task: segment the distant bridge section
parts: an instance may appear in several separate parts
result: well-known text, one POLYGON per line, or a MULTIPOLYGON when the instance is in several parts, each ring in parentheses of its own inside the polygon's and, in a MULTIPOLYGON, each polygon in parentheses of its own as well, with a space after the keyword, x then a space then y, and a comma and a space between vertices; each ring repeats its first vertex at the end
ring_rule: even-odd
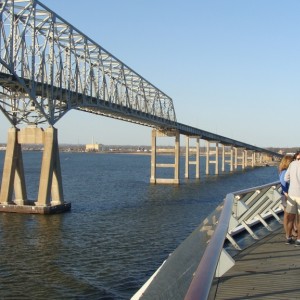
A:
POLYGON ((205 140, 213 142, 218 142, 226 146, 230 146, 239 148, 243 148, 251 151, 262 152, 269 155, 277 157, 281 157, 281 155, 272 151, 258 147, 242 142, 229 138, 216 134, 206 131, 180 123, 177 123, 176 126, 180 133, 187 136, 198 136, 205 140))

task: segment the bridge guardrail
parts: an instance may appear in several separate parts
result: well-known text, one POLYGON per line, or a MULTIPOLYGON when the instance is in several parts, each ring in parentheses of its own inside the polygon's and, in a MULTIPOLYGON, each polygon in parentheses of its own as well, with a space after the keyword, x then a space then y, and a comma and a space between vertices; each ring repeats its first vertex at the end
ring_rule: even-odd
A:
POLYGON ((268 232, 273 230, 270 221, 275 221, 278 225, 283 223, 277 214, 282 213, 281 202, 281 190, 280 181, 243 190, 234 192, 227 194, 224 200, 200 225, 169 257, 157 271, 148 281, 132 298, 133 300, 140 299, 169 299, 202 300, 210 298, 211 287, 216 279, 226 273, 234 264, 234 259, 226 250, 224 246, 226 241, 233 246, 234 252, 239 252, 243 247, 236 241, 239 233, 244 232, 250 239, 250 243, 254 243, 259 238, 259 234, 254 231, 253 226, 258 224, 268 232))
POLYGON ((280 224, 282 223, 277 213, 281 211, 281 189, 280 182, 273 183, 257 187, 228 194, 224 201, 224 206, 217 227, 201 260, 189 289, 184 300, 206 299, 208 298, 210 290, 214 277, 220 277, 235 264, 234 262, 225 250, 220 241, 228 240, 237 250, 242 250, 235 240, 233 236, 242 230, 246 230, 255 240, 259 238, 250 227, 259 222, 268 230, 272 232, 272 229, 265 219, 272 215, 280 224), (223 234, 226 229, 225 237, 223 234), (210 252, 214 252, 213 256, 210 252))

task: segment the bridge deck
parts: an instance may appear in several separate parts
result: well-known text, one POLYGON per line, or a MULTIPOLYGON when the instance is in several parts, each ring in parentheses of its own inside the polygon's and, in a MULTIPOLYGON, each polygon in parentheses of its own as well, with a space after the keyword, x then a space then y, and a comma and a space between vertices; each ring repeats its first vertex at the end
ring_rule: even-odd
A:
POLYGON ((300 248, 293 245, 286 245, 282 227, 281 227, 268 236, 241 252, 235 258, 236 262, 235 266, 224 275, 219 281, 217 288, 215 299, 229 300, 238 299, 300 299, 300 285, 299 281, 300 271, 300 248))

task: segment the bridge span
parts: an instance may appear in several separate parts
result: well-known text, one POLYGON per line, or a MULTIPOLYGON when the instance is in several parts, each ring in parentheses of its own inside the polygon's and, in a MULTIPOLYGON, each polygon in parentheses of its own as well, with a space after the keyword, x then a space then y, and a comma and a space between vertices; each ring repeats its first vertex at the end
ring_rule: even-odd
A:
POLYGON ((201 154, 206 156, 206 173, 209 174, 209 166, 214 163, 216 175, 219 171, 219 157, 221 157, 222 171, 225 171, 225 164, 230 165, 230 171, 234 171, 239 165, 243 168, 267 161, 280 155, 271 151, 215 134, 177 122, 175 111, 172 99, 151 83, 39 1, 35 0, 0 0, 0 109, 13 127, 9 129, 0 196, 0 211, 15 211, 41 213, 48 213, 69 210, 71 205, 64 201, 58 146, 56 122, 72 109, 117 119, 142 125, 152 127, 151 183, 166 183, 179 184, 180 135, 186 136, 185 177, 189 177, 189 165, 195 165, 195 177, 199 179, 200 169, 200 139, 207 142, 206 152, 201 154), (38 195, 37 201, 28 201, 27 196, 21 146, 23 144, 44 144, 38 195), (159 137, 171 137, 175 139, 174 149, 161 149, 156 145, 159 137), (157 156, 165 151, 174 156, 174 162, 168 164, 158 163, 157 156), (157 178, 157 168, 172 168, 174 175, 170 178, 157 178), (195 139, 196 147, 190 147, 190 139, 195 139))

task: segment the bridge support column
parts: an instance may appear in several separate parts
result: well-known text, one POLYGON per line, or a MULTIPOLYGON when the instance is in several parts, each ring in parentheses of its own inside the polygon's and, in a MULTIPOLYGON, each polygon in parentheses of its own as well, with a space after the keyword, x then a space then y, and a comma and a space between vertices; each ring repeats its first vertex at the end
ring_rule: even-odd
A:
POLYGON ((195 165, 195 177, 196 179, 200 178, 200 141, 199 143, 200 138, 198 137, 186 136, 186 146, 185 165, 185 178, 189 178, 189 165, 195 165), (196 147, 194 148, 190 148, 190 144, 189 142, 191 138, 195 138, 196 140, 196 147), (191 160, 190 161, 191 155, 195 154, 195 160, 191 160))
POLYGON ((230 146, 229 155, 229 160, 228 160, 230 167, 230 172, 234 171, 233 170, 233 163, 234 153, 233 148, 234 147, 230 146))
POLYGON ((57 137, 57 130, 53 128, 47 128, 44 134, 44 148, 42 160, 41 172, 39 188, 37 205, 45 206, 46 205, 59 205, 64 202, 63 195, 62 181, 60 165, 59 153, 57 137), (50 204, 50 196, 52 193, 52 200, 50 204))
POLYGON ((226 171, 225 170, 225 164, 227 163, 229 164, 230 172, 234 171, 233 170, 233 148, 232 146, 228 146, 222 145, 222 172, 226 171))
POLYGON ((244 150, 244 167, 247 167, 248 165, 248 151, 246 150, 244 150))
POLYGON ((219 153, 219 142, 213 141, 208 141, 207 139, 206 159, 206 173, 208 176, 209 172, 209 165, 211 164, 215 164, 215 175, 218 175, 219 163, 218 165, 219 153), (215 144, 215 150, 211 150, 210 148, 210 144, 213 143, 215 144), (213 160, 210 159, 213 154, 215 159, 213 160))
POLYGON ((230 162, 230 170, 232 173, 233 169, 233 165, 234 155, 234 150, 232 146, 231 147, 231 151, 230 149, 231 154, 229 155, 231 155, 230 162))
POLYGON ((226 171, 225 170, 225 145, 222 145, 222 172, 226 171))
POLYGON ((0 204, 16 204, 23 205, 27 198, 24 172, 23 165, 21 146, 18 142, 18 128, 10 128, 8 132, 8 138, 3 170, 0 198, 0 204), (13 192, 15 192, 15 200, 13 203, 13 192))
POLYGON ((246 166, 246 161, 245 157, 247 152, 245 149, 243 152, 242 150, 242 161, 241 166, 242 164, 242 169, 244 169, 247 165, 246 166))
POLYGON ((152 131, 152 142, 151 165, 151 172, 150 183, 157 184, 179 184, 179 170, 180 148, 180 133, 177 131, 168 131, 164 132, 154 129, 152 131), (174 149, 162 149, 157 147, 157 137, 175 137, 175 144, 174 149), (174 168, 174 178, 157 178, 157 168, 174 168), (174 163, 157 163, 157 159, 158 153, 170 153, 174 155, 174 163))
POLYGON ((255 159, 254 153, 253 151, 245 150, 245 163, 246 167, 249 166, 254 167, 254 157, 255 159))
POLYGON ((238 166, 241 166, 243 170, 245 167, 245 152, 243 148, 235 148, 237 147, 234 148, 235 152, 235 164, 234 166, 236 170, 238 166))
POLYGON ((238 151, 236 147, 234 147, 234 168, 236 171, 238 164, 238 151))
POLYGON ((253 152, 252 155, 252 162, 253 162, 252 166, 255 167, 256 165, 256 152, 253 152))
POLYGON ((63 197, 62 180, 61 175, 57 137, 57 130, 52 127, 45 130, 35 127, 27 127, 21 130, 14 128, 9 129, 7 147, 4 164, 0 197, 0 211, 5 212, 33 213, 48 214, 68 211, 71 207, 70 203, 65 203, 63 197), (23 163, 21 145, 24 144, 43 144, 44 148, 42 160, 38 197, 37 201, 28 200, 27 196, 25 178, 23 163), (14 194, 15 199, 12 198, 14 194))

